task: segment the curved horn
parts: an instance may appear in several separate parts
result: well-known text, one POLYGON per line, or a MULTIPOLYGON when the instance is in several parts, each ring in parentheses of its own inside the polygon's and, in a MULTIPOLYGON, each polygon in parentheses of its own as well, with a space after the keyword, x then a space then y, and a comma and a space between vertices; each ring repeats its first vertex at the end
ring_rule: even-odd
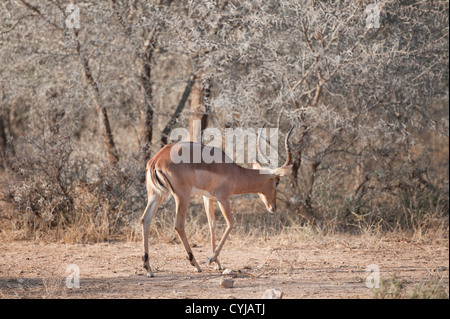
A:
POLYGON ((258 152, 265 162, 261 164, 268 165, 270 163, 269 159, 267 157, 261 149, 260 138, 261 140, 261 134, 263 130, 265 127, 266 123, 264 123, 258 134, 257 143, 257 148, 258 152))
POLYGON ((282 167, 283 167, 287 166, 291 164, 292 158, 290 149, 288 141, 291 134, 295 126, 294 124, 290 129, 286 136, 285 141, 286 159, 286 161, 282 167))

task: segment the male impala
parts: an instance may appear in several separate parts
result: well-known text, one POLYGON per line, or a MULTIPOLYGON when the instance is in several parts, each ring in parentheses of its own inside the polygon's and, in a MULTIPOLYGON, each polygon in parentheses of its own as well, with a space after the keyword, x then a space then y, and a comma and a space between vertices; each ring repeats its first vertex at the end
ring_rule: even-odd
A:
MULTIPOLYGON (((212 257, 208 258, 207 265, 214 261, 217 269, 221 269, 218 256, 233 226, 234 221, 230 205, 230 196, 235 194, 258 193, 269 212, 273 213, 276 209, 276 190, 280 177, 288 173, 291 167, 291 157, 288 142, 289 137, 292 131, 293 126, 285 138, 287 158, 284 165, 276 169, 262 168, 258 164, 256 169, 247 169, 236 164, 220 149, 192 142, 182 142, 165 146, 146 164, 146 186, 148 194, 148 203, 141 219, 143 235, 144 251, 143 261, 148 277, 153 277, 148 258, 148 233, 151 220, 162 200, 164 195, 170 194, 174 197, 176 204, 176 215, 175 228, 184 246, 191 264, 200 272, 202 272, 193 254, 185 234, 185 222, 190 196, 199 195, 203 196, 210 230, 213 253, 212 257), (213 200, 217 200, 221 211, 227 223, 227 227, 224 234, 216 248, 215 241, 215 220, 213 200), (197 161, 193 160, 193 154, 203 154, 216 152, 222 160, 206 163, 203 158, 197 161), (187 150, 190 155, 190 161, 178 162, 173 160, 173 155, 187 150)), ((258 142, 261 136, 260 131, 258 142)), ((259 152, 263 155, 258 146, 259 152)))

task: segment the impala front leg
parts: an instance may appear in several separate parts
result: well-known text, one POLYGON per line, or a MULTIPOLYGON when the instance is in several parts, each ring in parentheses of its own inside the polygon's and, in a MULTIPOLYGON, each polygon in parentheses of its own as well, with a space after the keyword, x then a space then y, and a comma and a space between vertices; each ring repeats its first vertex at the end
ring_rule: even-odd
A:
MULTIPOLYGON (((208 222, 211 238, 211 243, 212 251, 214 252, 216 248, 215 237, 216 222, 214 209, 213 200, 207 197, 203 197, 204 201, 205 208, 207 215, 208 222)), ((207 258, 207 264, 209 267, 212 261, 216 264, 215 268, 216 270, 220 270, 222 269, 219 261, 217 257, 215 259, 207 258)))
POLYGON ((217 257, 218 257, 223 246, 227 238, 233 227, 234 223, 234 219, 232 215, 231 210, 230 204, 228 199, 220 201, 219 202, 219 206, 227 224, 227 227, 223 236, 217 247, 214 251, 214 253, 212 257, 208 258, 208 264, 213 261, 214 261, 218 262, 217 257))
POLYGON ((215 263, 217 265, 213 268, 217 270, 222 270, 222 268, 219 261, 217 257, 208 257, 206 263, 208 267, 209 265, 210 267, 211 263, 215 263))

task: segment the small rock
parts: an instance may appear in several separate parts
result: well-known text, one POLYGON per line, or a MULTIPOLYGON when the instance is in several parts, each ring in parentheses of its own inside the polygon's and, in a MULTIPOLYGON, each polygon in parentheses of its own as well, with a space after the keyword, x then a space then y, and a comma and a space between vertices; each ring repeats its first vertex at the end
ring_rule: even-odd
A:
POLYGON ((283 293, 280 289, 276 288, 272 289, 268 289, 263 293, 262 298, 263 299, 282 299, 283 293))
POLYGON ((221 281, 220 286, 223 288, 233 288, 234 280, 229 278, 226 278, 221 281))

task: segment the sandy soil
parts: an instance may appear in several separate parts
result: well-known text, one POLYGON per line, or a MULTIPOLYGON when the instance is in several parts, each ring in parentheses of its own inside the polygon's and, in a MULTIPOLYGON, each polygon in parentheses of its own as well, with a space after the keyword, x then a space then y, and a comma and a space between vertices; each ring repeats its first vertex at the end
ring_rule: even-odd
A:
POLYGON ((128 242, 80 245, 25 242, 0 243, 0 298, 260 298, 266 289, 279 288, 283 293, 283 298, 373 298, 373 292, 366 286, 367 266, 373 264, 378 266, 381 278, 394 279, 402 283, 406 295, 430 280, 441 280, 448 294, 448 279, 449 253, 448 240, 428 242, 423 240, 419 242, 400 238, 338 237, 307 243, 290 243, 286 240, 275 244, 263 241, 253 244, 239 242, 236 238, 226 244, 220 258, 223 267, 237 272, 233 288, 221 288, 220 283, 224 277, 221 272, 207 266, 205 262, 210 253, 209 244, 198 244, 192 249, 202 269, 203 273, 196 273, 187 261, 182 245, 162 243, 151 244, 150 259, 155 278, 147 278, 141 262, 142 249, 140 243, 128 242), (65 271, 69 264, 76 264, 79 269, 80 288, 66 288, 66 278, 71 274, 65 271))

